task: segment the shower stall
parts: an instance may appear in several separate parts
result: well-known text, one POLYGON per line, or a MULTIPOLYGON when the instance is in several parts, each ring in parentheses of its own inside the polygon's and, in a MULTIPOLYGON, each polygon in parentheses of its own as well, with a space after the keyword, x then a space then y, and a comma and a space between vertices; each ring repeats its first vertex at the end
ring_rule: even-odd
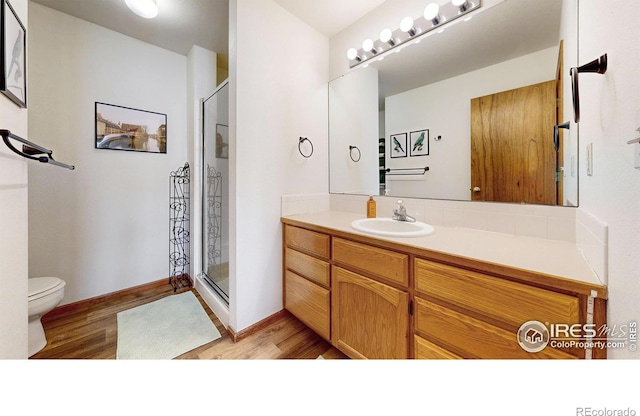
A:
POLYGON ((229 302, 229 163, 229 102, 228 81, 223 81, 211 96, 203 100, 202 113, 203 124, 202 151, 203 159, 202 182, 203 186, 202 193, 202 239, 203 279, 220 297, 228 306, 229 302))

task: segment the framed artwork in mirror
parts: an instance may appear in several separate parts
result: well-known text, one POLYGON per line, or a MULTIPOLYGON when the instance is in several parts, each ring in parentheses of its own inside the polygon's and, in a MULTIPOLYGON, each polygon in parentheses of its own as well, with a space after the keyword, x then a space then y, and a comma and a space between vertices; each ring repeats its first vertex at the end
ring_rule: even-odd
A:
POLYGON ((0 74, 0 91, 18 105, 23 108, 27 108, 26 99, 26 30, 10 3, 6 0, 0 0, 1 4, 0 11, 0 74))
POLYGON ((410 139, 409 148, 410 156, 422 156, 429 155, 429 129, 410 132, 410 139))
POLYGON ((408 153, 407 152, 407 133, 402 133, 398 134, 394 134, 390 136, 390 142, 389 140, 390 148, 390 157, 395 158, 406 157, 408 153))

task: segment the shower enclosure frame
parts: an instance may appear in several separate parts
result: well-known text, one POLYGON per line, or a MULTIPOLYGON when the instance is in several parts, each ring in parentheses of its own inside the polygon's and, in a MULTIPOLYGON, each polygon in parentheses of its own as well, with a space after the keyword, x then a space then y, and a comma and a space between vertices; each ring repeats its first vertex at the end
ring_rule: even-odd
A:
POLYGON ((206 125, 207 120, 205 110, 206 102, 214 97, 224 88, 229 86, 228 79, 219 84, 213 93, 201 100, 201 146, 202 150, 201 159, 201 202, 201 231, 200 236, 201 246, 201 267, 200 274, 203 280, 228 307, 229 303, 229 295, 216 283, 214 276, 210 276, 209 269, 209 260, 213 260, 213 264, 222 268, 222 249, 223 229, 222 222, 224 218, 222 211, 224 202, 222 191, 224 179, 221 172, 214 166, 207 166, 206 136, 208 132, 206 125), (210 188, 215 190, 214 195, 209 195, 210 188))

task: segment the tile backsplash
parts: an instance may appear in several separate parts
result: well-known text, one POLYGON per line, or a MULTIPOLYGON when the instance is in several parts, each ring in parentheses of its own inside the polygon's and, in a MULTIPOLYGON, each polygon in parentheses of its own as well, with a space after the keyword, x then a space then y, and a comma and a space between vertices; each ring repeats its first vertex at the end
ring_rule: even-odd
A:
MULTIPOLYGON (((576 208, 564 207, 461 201, 418 199, 402 199, 409 214, 419 220, 430 224, 454 227, 462 227, 529 237, 564 241, 576 243, 576 208)), ((365 214, 366 196, 331 194, 330 199, 330 210, 358 213, 365 214)), ((377 197, 377 215, 381 217, 386 216, 390 217, 397 203, 398 197, 377 197)))
POLYGON ((576 228, 576 240, 578 248, 580 249, 594 271, 598 276, 603 284, 607 284, 608 280, 608 226, 597 218, 583 209, 577 209, 576 228))

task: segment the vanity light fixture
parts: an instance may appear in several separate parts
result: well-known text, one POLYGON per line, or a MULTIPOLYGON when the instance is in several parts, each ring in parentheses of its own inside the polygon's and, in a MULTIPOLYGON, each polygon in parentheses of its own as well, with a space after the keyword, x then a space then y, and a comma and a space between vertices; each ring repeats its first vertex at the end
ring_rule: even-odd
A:
MULTIPOLYGON (((460 17, 465 16, 465 20, 473 16, 471 13, 483 8, 483 0, 453 0, 441 5, 432 1, 425 7, 423 15, 415 19, 410 16, 403 18, 400 23, 399 29, 393 31, 387 28, 383 29, 380 33, 379 40, 366 39, 360 49, 350 48, 347 53, 350 69, 361 64, 366 65, 368 60, 382 58, 385 53, 393 49, 398 53, 405 44, 420 42, 422 36, 437 28, 438 33, 443 31, 446 25, 460 17)), ((483 9, 488 9, 506 0, 493 0, 483 9)))
POLYGON ((158 12, 158 8, 155 0, 125 0, 126 5, 128 6, 131 11, 140 16, 146 18, 153 18, 157 16, 158 12))

